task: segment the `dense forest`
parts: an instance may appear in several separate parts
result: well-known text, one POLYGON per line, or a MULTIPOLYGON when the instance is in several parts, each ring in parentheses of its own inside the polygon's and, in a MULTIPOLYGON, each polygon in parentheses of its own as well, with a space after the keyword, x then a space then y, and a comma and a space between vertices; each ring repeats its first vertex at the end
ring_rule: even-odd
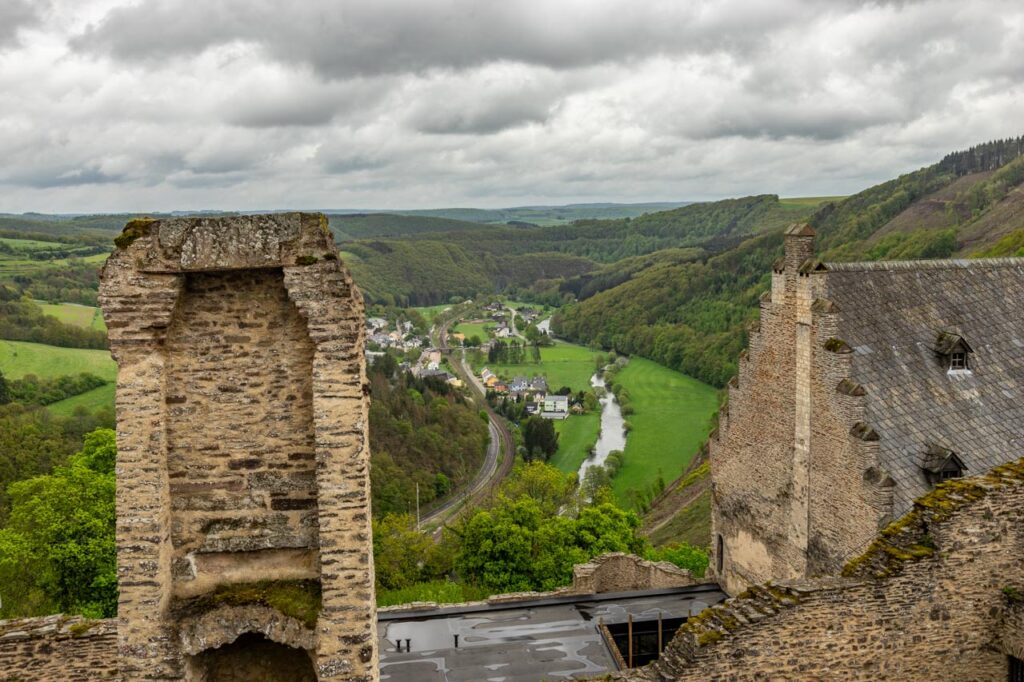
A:
POLYGON ((420 504, 425 505, 471 479, 482 464, 489 437, 486 419, 457 391, 436 378, 418 379, 399 369, 392 356, 384 356, 370 366, 369 375, 371 393, 370 422, 371 474, 373 511, 376 516, 396 512, 415 513, 418 483, 420 504))

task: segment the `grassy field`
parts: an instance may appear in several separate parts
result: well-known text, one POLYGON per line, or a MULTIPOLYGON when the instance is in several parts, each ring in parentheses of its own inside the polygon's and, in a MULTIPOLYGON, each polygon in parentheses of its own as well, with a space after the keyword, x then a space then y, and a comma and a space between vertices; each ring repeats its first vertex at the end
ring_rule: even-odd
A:
POLYGON ((103 331, 107 330, 99 308, 70 303, 52 304, 40 301, 36 301, 45 314, 52 316, 70 325, 103 331))
POLYGON ((530 362, 513 365, 502 364, 488 365, 489 368, 500 376, 510 378, 517 375, 531 376, 541 374, 546 376, 549 388, 553 391, 563 386, 569 386, 575 392, 587 389, 590 385, 590 378, 595 370, 595 356, 600 355, 582 346, 574 344, 557 341, 554 346, 541 348, 541 363, 530 362))
POLYGON ((63 416, 71 416, 79 406, 84 406, 91 413, 98 409, 108 407, 113 408, 116 384, 112 382, 85 393, 51 404, 46 408, 53 413, 63 416))
MULTIPOLYGON (((15 257, 11 258, 0 255, 0 276, 10 276, 37 272, 44 269, 65 267, 70 264, 71 259, 42 260, 35 260, 15 257)), ((92 263, 98 266, 106 260, 109 254, 95 254, 74 260, 86 263, 92 263)))
POLYGON ((451 330, 455 333, 461 333, 465 335, 467 339, 475 335, 479 337, 481 341, 486 341, 490 336, 487 332, 487 327, 494 328, 494 323, 461 322, 451 330))
POLYGON ((643 358, 633 358, 625 368, 621 370, 615 380, 628 390, 635 413, 625 417, 633 427, 627 438, 623 467, 613 480, 613 488, 620 501, 627 502, 626 491, 630 488, 642 489, 654 482, 660 470, 665 481, 670 481, 680 475, 708 435, 711 417, 717 409, 718 398, 716 389, 692 378, 643 358))
POLYGON ((413 308, 422 315, 428 323, 432 324, 435 317, 441 312, 451 307, 449 304, 442 304, 442 305, 419 307, 413 308))
POLYGON ((35 343, 0 340, 0 369, 8 378, 15 379, 30 373, 40 377, 51 377, 88 372, 112 382, 116 379, 116 366, 108 351, 82 349, 64 348, 35 343))
POLYGON ((26 239, 8 238, 0 238, 0 243, 10 246, 14 250, 26 252, 29 251, 52 250, 63 248, 68 245, 58 242, 50 242, 26 239))
POLYGON ((596 412, 588 414, 571 416, 564 420, 554 422, 555 429, 559 436, 558 450, 548 463, 567 473, 576 473, 597 440, 600 428, 600 414, 596 412))

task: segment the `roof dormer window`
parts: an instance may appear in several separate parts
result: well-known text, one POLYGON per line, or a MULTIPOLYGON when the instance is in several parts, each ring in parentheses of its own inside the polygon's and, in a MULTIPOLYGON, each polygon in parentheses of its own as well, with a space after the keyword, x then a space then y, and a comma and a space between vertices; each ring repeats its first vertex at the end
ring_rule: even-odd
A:
POLYGON ((970 356, 973 350, 963 337, 957 333, 946 331, 940 331, 937 336, 934 347, 934 351, 947 368, 949 373, 971 373, 970 356))
POLYGON ((949 371, 964 371, 969 370, 968 355, 965 351, 955 351, 950 356, 950 364, 949 371))
POLYGON ((929 483, 934 485, 950 479, 963 477, 966 467, 960 457, 954 451, 931 443, 926 449, 921 466, 929 483))

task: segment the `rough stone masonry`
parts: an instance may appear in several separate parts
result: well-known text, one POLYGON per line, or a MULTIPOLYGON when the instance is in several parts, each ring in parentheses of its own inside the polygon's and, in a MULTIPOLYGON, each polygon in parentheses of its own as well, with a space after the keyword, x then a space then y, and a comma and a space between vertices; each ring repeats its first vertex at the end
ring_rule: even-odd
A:
POLYGON ((119 600, 117 631, 120 676, 127 680, 279 679, 376 680, 378 659, 376 648, 362 300, 339 257, 322 214, 295 214, 133 221, 126 227, 102 272, 100 294, 112 353, 119 367, 116 402, 118 426, 117 509, 119 600))

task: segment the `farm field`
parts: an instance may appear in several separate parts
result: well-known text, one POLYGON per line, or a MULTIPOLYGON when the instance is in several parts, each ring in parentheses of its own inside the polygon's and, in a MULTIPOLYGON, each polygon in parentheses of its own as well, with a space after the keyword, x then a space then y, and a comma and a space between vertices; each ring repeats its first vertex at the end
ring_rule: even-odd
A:
POLYGON ((28 239, 10 238, 0 238, 0 243, 10 247, 17 251, 30 251, 53 250, 67 247, 69 245, 59 242, 51 242, 28 239))
POLYGON ((567 473, 576 473, 597 440, 600 428, 600 412, 594 412, 588 414, 571 416, 564 420, 554 422, 555 430, 559 434, 558 449, 548 463, 567 473))
POLYGON ((441 312, 451 307, 449 304, 442 304, 442 305, 419 307, 414 308, 418 313, 422 315, 428 324, 432 324, 435 317, 441 312))
POLYGON ((36 343, 0 340, 0 369, 8 378, 15 379, 20 378, 27 374, 34 374, 39 377, 53 377, 88 372, 112 382, 116 379, 116 366, 108 351, 57 347, 36 343))
POLYGON ((47 409, 53 413, 62 416, 71 416, 79 406, 83 406, 91 413, 99 409, 108 407, 113 409, 116 385, 114 381, 87 392, 48 405, 47 409))
POLYGON ((55 317, 65 323, 80 327, 103 331, 107 330, 99 308, 71 303, 52 304, 41 301, 36 301, 45 314, 55 317))
POLYGON ((487 332, 487 327, 494 328, 494 323, 490 322, 486 323, 472 322, 461 322, 451 330, 456 333, 461 333, 465 335, 467 339, 475 335, 479 337, 482 341, 486 341, 490 336, 487 332))
MULTIPOLYGON (((12 257, 0 254, 0 276, 11 276, 21 274, 27 274, 50 268, 68 267, 72 259, 36 260, 24 258, 12 257)), ((89 256, 73 259, 80 262, 92 263, 98 266, 104 262, 109 254, 94 254, 89 256)))
POLYGON ((624 417, 633 427, 627 437, 623 466, 613 480, 613 489, 620 502, 628 504, 627 491, 631 488, 642 490, 655 481, 660 471, 666 483, 680 475, 706 438, 710 430, 711 418, 718 408, 718 394, 714 387, 646 359, 634 357, 614 380, 628 391, 635 413, 624 417))
POLYGON ((556 341, 554 346, 540 348, 541 359, 539 363, 529 362, 518 364, 491 364, 487 365, 491 370, 501 376, 510 378, 516 375, 534 376, 540 374, 546 375, 550 390, 555 391, 564 386, 569 386, 575 392, 587 389, 596 366, 595 357, 603 354, 592 351, 583 346, 560 341, 556 341))

